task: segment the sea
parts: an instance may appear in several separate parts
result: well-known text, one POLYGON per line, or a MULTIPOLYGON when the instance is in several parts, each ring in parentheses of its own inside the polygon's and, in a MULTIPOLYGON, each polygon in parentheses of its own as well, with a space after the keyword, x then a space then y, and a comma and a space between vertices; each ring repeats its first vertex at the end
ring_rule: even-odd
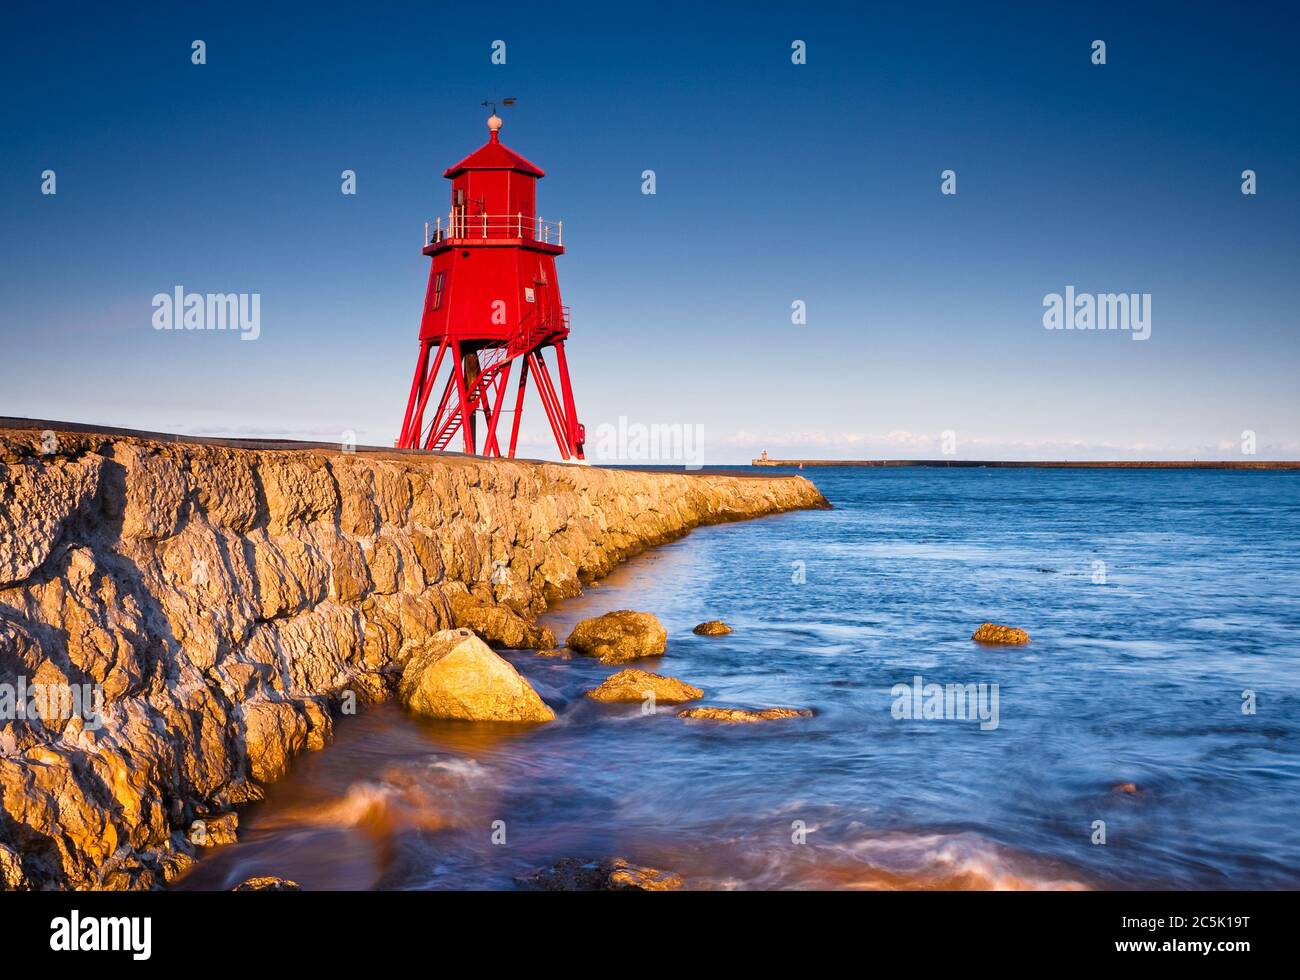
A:
POLYGON ((834 506, 705 528, 635 558, 542 617, 561 640, 578 620, 618 608, 653 612, 668 630, 667 654, 635 665, 697 685, 709 706, 807 708, 814 715, 740 726, 684 719, 670 705, 599 705, 583 695, 617 669, 580 656, 565 660, 516 650, 505 654, 558 714, 552 724, 524 726, 424 721, 389 703, 338 719, 333 744, 298 758, 291 773, 241 815, 239 843, 210 851, 177 888, 228 888, 253 875, 279 875, 312 889, 501 889, 563 858, 624 860, 676 873, 695 889, 1282 889, 1300 886, 1300 473, 1208 470, 811 467, 803 470, 834 506), (970 638, 984 621, 1025 629, 1027 646, 987 646, 970 638), (691 628, 716 618, 733 627, 725 637, 696 636, 691 628))

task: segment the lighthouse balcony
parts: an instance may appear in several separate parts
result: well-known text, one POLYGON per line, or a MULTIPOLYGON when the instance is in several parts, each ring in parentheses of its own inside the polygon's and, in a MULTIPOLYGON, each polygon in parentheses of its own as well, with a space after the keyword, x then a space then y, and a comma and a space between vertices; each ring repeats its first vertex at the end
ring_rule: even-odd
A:
POLYGON ((453 212, 424 223, 424 246, 426 250, 446 243, 471 241, 506 240, 517 243, 539 244, 556 248, 563 248, 563 221, 553 221, 518 213, 511 215, 475 215, 453 212))

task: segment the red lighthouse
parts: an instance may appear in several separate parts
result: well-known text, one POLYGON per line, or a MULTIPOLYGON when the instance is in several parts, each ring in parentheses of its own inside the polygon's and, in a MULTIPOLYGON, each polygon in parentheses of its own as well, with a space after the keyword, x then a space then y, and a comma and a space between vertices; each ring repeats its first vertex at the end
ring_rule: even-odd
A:
POLYGON ((568 308, 562 305, 554 258, 562 253, 563 222, 544 221, 536 213, 536 185, 544 172, 500 142, 498 133, 503 121, 494 113, 488 120, 490 141, 443 173, 452 183, 450 212, 425 226, 423 253, 433 259, 420 328, 418 359, 398 446, 444 451, 460 433, 463 452, 514 457, 526 390, 531 375, 563 459, 582 459, 585 434, 577 419, 564 348, 569 332, 568 308), (500 421, 506 414, 512 415, 507 451, 501 449, 500 421), (557 382, 552 377, 543 351, 553 347, 557 382), (511 407, 507 408, 507 389, 513 373, 517 379, 511 407), (445 360, 449 376, 440 385, 439 374, 445 360))

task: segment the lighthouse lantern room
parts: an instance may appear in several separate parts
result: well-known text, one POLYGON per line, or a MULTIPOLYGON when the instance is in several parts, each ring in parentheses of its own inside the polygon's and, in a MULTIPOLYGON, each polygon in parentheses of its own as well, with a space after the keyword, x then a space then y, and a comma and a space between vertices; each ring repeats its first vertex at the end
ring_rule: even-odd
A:
POLYGON ((488 120, 489 142, 443 173, 452 182, 450 212, 425 225, 423 253, 432 259, 419 336, 419 352, 398 446, 443 451, 459 437, 464 453, 514 457, 525 396, 530 379, 538 394, 563 459, 583 459, 584 427, 578 423, 564 347, 569 331, 569 310, 562 303, 554 259, 563 253, 563 222, 547 221, 536 215, 536 188, 543 171, 499 141, 502 119, 494 112, 488 120), (504 415, 511 416, 507 446, 501 424, 504 415), (554 378, 544 352, 548 347, 554 351, 554 378), (445 362, 449 369, 443 382, 438 379, 445 362), (511 398, 506 396, 512 377, 516 381, 511 398))

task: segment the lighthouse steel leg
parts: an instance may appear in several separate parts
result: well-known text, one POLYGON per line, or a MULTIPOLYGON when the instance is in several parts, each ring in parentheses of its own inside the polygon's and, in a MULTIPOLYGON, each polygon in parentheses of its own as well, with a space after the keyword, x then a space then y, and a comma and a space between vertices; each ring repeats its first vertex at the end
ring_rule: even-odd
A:
MULTIPOLYGON (((423 426, 423 418, 429 398, 434 388, 437 377, 446 349, 445 343, 440 342, 431 368, 425 374, 420 398, 403 438, 402 446, 410 448, 419 448, 420 437, 423 426)), ((428 364, 428 352, 431 346, 426 349, 424 363, 428 364)))
MULTIPOLYGON (((484 450, 486 455, 499 457, 501 453, 496 436, 496 429, 502 413, 502 407, 511 370, 513 363, 507 362, 499 371, 493 381, 498 385, 494 405, 488 419, 488 424, 484 450)), ((486 391, 483 399, 486 403, 486 391)))
POLYGON ((533 373, 536 379, 538 394, 558 445, 562 447, 563 443, 561 431, 556 421, 553 408, 549 400, 545 382, 545 366, 540 356, 540 351, 529 355, 532 363, 533 373))
POLYGON ((464 453, 471 455, 476 453, 474 421, 469 401, 464 372, 464 362, 459 342, 453 341, 453 373, 455 378, 459 400, 461 425, 464 437, 464 453))
POLYGON ((528 375, 529 361, 527 357, 521 360, 521 369, 515 408, 512 422, 508 456, 513 459, 515 456, 528 375))
POLYGON ((409 448, 409 442, 408 438, 410 425, 415 406, 421 401, 421 389, 425 379, 430 350, 429 344, 422 342, 406 410, 399 436, 399 448, 409 448))
POLYGON ((564 348, 562 341, 557 341, 555 345, 557 360, 557 366, 563 399, 564 409, 567 426, 566 432, 568 439, 570 451, 578 458, 583 458, 581 445, 578 438, 578 426, 576 408, 573 396, 564 348))
POLYGON ((537 377, 539 390, 563 459, 568 460, 571 455, 567 438, 565 437, 566 424, 562 410, 541 351, 539 350, 534 353, 535 362, 534 366, 537 377))

